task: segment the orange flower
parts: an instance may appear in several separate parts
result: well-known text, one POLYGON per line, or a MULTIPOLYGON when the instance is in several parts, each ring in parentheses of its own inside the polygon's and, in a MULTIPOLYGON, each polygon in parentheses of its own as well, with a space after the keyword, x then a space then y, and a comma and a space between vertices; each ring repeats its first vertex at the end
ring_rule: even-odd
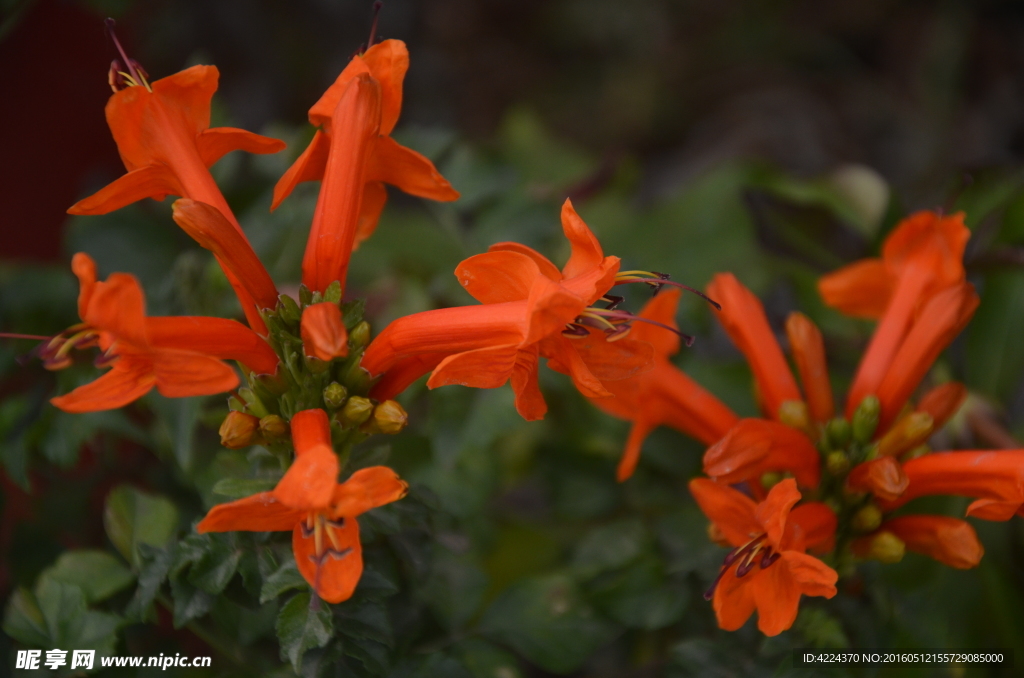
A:
POLYGON ((925 515, 909 515, 890 519, 882 524, 880 531, 891 533, 900 539, 908 549, 933 558, 946 565, 959 569, 970 569, 978 565, 984 553, 984 548, 980 543, 973 527, 965 521, 945 516, 925 515))
MULTIPOLYGON (((679 351, 679 336, 653 325, 640 323, 631 331, 630 338, 649 343, 654 347, 654 368, 636 376, 622 380, 601 382, 614 398, 592 398, 591 402, 607 413, 633 423, 617 473, 620 483, 632 475, 638 462, 644 438, 657 426, 668 425, 709 445, 718 441, 737 423, 738 417, 725 405, 671 363, 667 358, 679 351)), ((670 290, 659 294, 647 303, 637 316, 675 329, 675 308, 682 293, 678 290, 670 290)))
POLYGON ((764 501, 758 504, 738 491, 705 478, 690 481, 690 490, 701 509, 728 543, 735 547, 727 556, 718 576, 705 597, 712 600, 719 626, 726 630, 738 630, 757 609, 758 627, 765 635, 774 636, 791 627, 796 618, 801 595, 832 597, 836 594, 837 573, 819 560, 805 553, 808 548, 827 547, 836 530, 836 515, 824 504, 812 502, 793 508, 801 497, 793 479, 784 480, 774 486, 764 501))
POLYGON ((388 39, 370 47, 364 54, 355 56, 331 86, 309 112, 309 122, 320 128, 307 148, 276 184, 272 209, 276 208, 301 181, 323 180, 303 263, 303 281, 310 289, 322 291, 336 279, 344 284, 350 254, 355 247, 373 233, 387 197, 384 184, 391 184, 410 194, 439 201, 453 201, 459 195, 424 156, 398 144, 390 136, 400 114, 402 99, 402 84, 410 61, 404 42, 388 39))
POLYGON ((425 373, 432 372, 427 384, 430 388, 452 384, 495 389, 511 379, 518 412, 528 420, 542 419, 547 409, 538 385, 538 357, 547 357, 551 368, 570 376, 579 390, 588 397, 607 397, 611 394, 601 381, 614 381, 637 375, 652 366, 653 348, 648 342, 621 339, 629 328, 624 312, 592 307, 617 281, 619 258, 605 257, 599 243, 567 199, 562 210, 562 227, 573 249, 569 260, 561 272, 547 259, 530 248, 512 242, 493 245, 489 252, 465 259, 455 271, 461 283, 483 305, 431 310, 397 319, 369 344, 360 364, 373 376, 385 375, 371 392, 376 399, 389 399, 425 373))
MULTIPOLYGON (((229 152, 240 149, 254 153, 276 153, 284 148, 283 142, 234 128, 210 128, 210 102, 217 87, 219 72, 214 66, 195 66, 148 84, 126 57, 134 77, 127 79, 132 85, 114 92, 106 107, 107 120, 128 173, 91 196, 80 201, 67 210, 74 215, 105 214, 147 197, 163 200, 169 194, 189 198, 210 205, 219 211, 236 230, 241 240, 247 242, 243 232, 207 168, 229 152)), ((228 267, 221 262, 253 329, 264 333, 265 328, 253 300, 228 267)))
MULTIPOLYGON (((927 321, 930 310, 922 308, 932 297, 950 287, 962 287, 964 283, 963 253, 970 233, 963 222, 964 215, 960 213, 945 217, 933 212, 922 211, 904 219, 886 239, 881 258, 857 262, 824 277, 819 282, 819 290, 826 303, 849 315, 881 319, 865 353, 848 395, 846 413, 849 418, 865 396, 877 393, 893 366, 903 368, 896 356, 917 317, 927 321)), ((962 302, 960 310, 967 310, 962 302)))
POLYGON ((339 462, 331 446, 330 428, 326 412, 318 409, 301 411, 292 418, 291 427, 296 454, 294 462, 273 490, 213 507, 196 528, 199 533, 233 531, 292 531, 292 543, 296 564, 301 574, 320 597, 330 603, 339 603, 351 597, 360 578, 363 566, 357 516, 373 508, 401 499, 406 493, 407 485, 389 467, 377 466, 359 470, 343 483, 338 483, 339 462))
POLYGON ((952 495, 976 498, 968 507, 967 515, 987 520, 1002 521, 1008 520, 1016 514, 1024 516, 1024 450, 1000 450, 996 451, 961 451, 929 454, 903 463, 902 469, 908 480, 907 489, 897 498, 882 505, 887 510, 894 509, 915 498, 933 495, 952 495))
POLYGON ((769 325, 760 301, 730 273, 716 274, 708 286, 708 294, 722 303, 722 311, 718 317, 729 336, 746 358, 753 372, 763 410, 769 418, 778 419, 780 410, 785 402, 801 400, 800 392, 782 352, 769 325))
POLYGON ((95 262, 87 255, 79 252, 73 259, 72 267, 81 284, 78 306, 83 323, 55 338, 42 349, 42 355, 51 369, 69 365, 69 350, 98 344, 103 352, 101 363, 113 368, 97 380, 51 400, 54 405, 68 412, 86 412, 117 408, 134 401, 155 387, 168 398, 220 393, 236 387, 239 381, 235 371, 220 359, 233 359, 245 362, 252 371, 274 373, 278 358, 264 340, 236 321, 216 318, 146 318, 143 293, 135 277, 114 272, 105 282, 97 282, 95 262))
POLYGON ((300 332, 303 342, 305 355, 327 361, 348 355, 348 337, 340 309, 336 303, 322 302, 307 307, 302 311, 300 332))
POLYGON ((725 484, 737 484, 747 481, 757 481, 766 471, 789 471, 802 487, 815 488, 820 480, 820 454, 804 433, 780 423, 759 419, 741 419, 723 438, 705 452, 704 461, 704 472, 710 477, 725 484))

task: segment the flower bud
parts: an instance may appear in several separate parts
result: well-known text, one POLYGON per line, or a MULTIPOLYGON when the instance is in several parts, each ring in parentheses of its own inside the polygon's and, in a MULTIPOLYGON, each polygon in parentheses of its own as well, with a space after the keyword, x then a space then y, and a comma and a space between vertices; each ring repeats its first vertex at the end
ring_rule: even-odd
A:
POLYGON ((781 481, 784 477, 782 473, 774 471, 767 471, 761 475, 760 480, 761 485, 765 490, 769 490, 781 481))
POLYGON ((296 301, 287 295, 281 294, 278 298, 279 302, 278 307, 279 316, 287 323, 294 326, 299 323, 301 316, 301 311, 299 306, 296 301))
POLYGON ((239 411, 231 411, 221 424, 219 431, 222 446, 231 449, 238 449, 243 448, 253 443, 260 420, 256 417, 239 411))
POLYGON ((349 334, 349 343, 352 349, 358 349, 366 346, 370 340, 371 328, 368 322, 361 320, 352 330, 349 334))
POLYGON ((858 541, 854 545, 854 552, 860 557, 877 560, 884 563, 893 564, 901 561, 905 553, 905 543, 891 532, 882 531, 858 541))
POLYGON ((348 392, 346 388, 337 382, 333 382, 324 389, 323 394, 324 402, 328 408, 334 410, 343 406, 348 395, 348 392))
POLYGON ((778 411, 779 421, 790 427, 810 434, 814 437, 814 431, 811 422, 808 406, 803 400, 789 400, 782 403, 778 411))
POLYGON ((855 411, 851 422, 852 434, 855 441, 862 444, 869 442, 874 436, 880 418, 880 402, 876 395, 868 395, 861 402, 855 411))
POLYGON ((263 436, 269 440, 276 440, 286 437, 289 433, 290 428, 288 423, 278 415, 270 414, 259 419, 259 429, 263 436))
POLYGON ((323 302, 306 307, 302 312, 300 333, 303 343, 303 352, 308 357, 314 357, 327 362, 335 358, 348 356, 348 338, 340 310, 336 303, 323 302))
POLYGON ((372 401, 368 398, 360 396, 350 396, 343 407, 336 415, 341 423, 348 427, 357 426, 363 424, 371 417, 374 407, 372 401))
POLYGON ((257 417, 261 417, 266 416, 269 412, 264 404, 252 389, 246 387, 238 389, 238 394, 245 403, 248 411, 257 417))
POLYGON ((367 421, 364 427, 370 430, 366 432, 381 433, 391 435, 399 433, 407 425, 408 415, 402 406, 394 400, 387 400, 374 407, 372 418, 367 421))
POLYGON ((832 449, 845 449, 850 442, 851 432, 851 428, 849 422, 844 418, 835 418, 828 422, 826 429, 826 434, 829 445, 832 449))
POLYGON ((879 441, 879 455, 884 456, 898 456, 924 442, 933 431, 933 418, 928 412, 915 412, 900 418, 879 441))
POLYGON ((840 450, 836 450, 828 453, 825 460, 826 467, 829 473, 834 476, 839 476, 847 472, 850 467, 850 461, 846 453, 840 450))
POLYGON ((344 375, 342 380, 348 389, 350 393, 367 393, 371 380, 370 375, 356 360, 349 368, 344 375))
POLYGON ((868 503, 857 511, 853 516, 851 520, 851 526, 855 531, 863 533, 872 532, 878 529, 882 521, 882 513, 878 506, 873 503, 868 503))

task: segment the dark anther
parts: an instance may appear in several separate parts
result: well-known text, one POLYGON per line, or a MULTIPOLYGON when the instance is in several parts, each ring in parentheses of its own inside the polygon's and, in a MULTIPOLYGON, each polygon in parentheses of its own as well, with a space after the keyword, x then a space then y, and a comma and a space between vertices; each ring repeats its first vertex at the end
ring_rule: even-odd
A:
POLYGON ((308 538, 314 535, 314 528, 308 527, 304 521, 301 525, 302 533, 303 538, 308 538))
POLYGON ((765 553, 762 557, 760 563, 761 570, 770 566, 780 558, 781 554, 777 553, 772 553, 771 547, 768 547, 765 553))
POLYGON ((623 296, 613 295, 605 294, 601 300, 607 302, 606 310, 613 310, 617 308, 625 300, 623 296))
POLYGON ((566 325, 566 329, 562 330, 562 335, 571 338, 579 338, 589 336, 589 332, 586 327, 576 323, 571 323, 566 325))

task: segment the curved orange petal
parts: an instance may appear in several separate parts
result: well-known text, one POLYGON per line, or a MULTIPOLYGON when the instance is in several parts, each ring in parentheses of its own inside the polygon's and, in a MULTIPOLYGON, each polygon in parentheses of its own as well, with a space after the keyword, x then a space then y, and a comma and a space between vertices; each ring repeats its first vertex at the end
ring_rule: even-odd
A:
POLYGON ((946 289, 931 298, 896 353, 889 368, 880 382, 876 392, 881 404, 879 431, 884 431, 902 408, 938 357, 968 323, 979 303, 979 298, 970 282, 946 289))
POLYGON ((173 171, 165 165, 146 165, 133 170, 115 180, 95 193, 77 202, 66 211, 71 215, 100 215, 109 213, 146 198, 162 200, 168 195, 182 195, 185 191, 173 171))
POLYGON ((349 479, 335 487, 331 504, 331 517, 354 517, 380 506, 396 501, 404 497, 409 485, 401 480, 393 470, 384 466, 374 466, 356 471, 349 479))
POLYGON ((344 282, 358 227, 368 158, 378 131, 380 119, 380 90, 378 84, 365 73, 352 79, 345 88, 332 115, 329 152, 309 238, 302 266, 303 281, 310 290, 323 292, 334 280, 344 282))
POLYGON ((216 358, 192 352, 169 349, 154 349, 152 357, 157 389, 163 396, 174 398, 216 394, 232 390, 239 385, 239 378, 234 369, 216 358))
MULTIPOLYGON (((635 322, 629 335, 631 339, 647 342, 654 346, 655 354, 666 358, 678 352, 680 345, 680 337, 676 333, 642 322, 635 322)), ((672 328, 679 329, 675 319, 678 302, 682 294, 679 289, 669 289, 660 293, 648 301, 637 315, 672 328)))
MULTIPOLYGON (((655 361, 658 363, 652 371, 639 378, 652 383, 648 397, 657 404, 660 422, 695 438, 707 445, 713 445, 722 439, 741 419, 716 397, 675 366, 665 361, 655 361)), ((650 402, 637 403, 637 408, 651 408, 650 402)), ((608 388, 613 389, 616 382, 612 382, 608 388)))
POLYGON ((150 391, 156 383, 156 379, 148 364, 131 361, 122 356, 115 363, 111 370, 92 382, 78 387, 66 395, 55 397, 50 400, 53 405, 66 412, 73 413, 91 412, 119 408, 136 400, 150 391))
POLYGON ((899 462, 892 457, 886 456, 862 463, 853 468, 847 479, 847 486, 854 490, 873 493, 877 497, 891 501, 900 497, 909 485, 909 480, 899 462))
POLYGON ((325 510, 330 504, 337 485, 337 477, 340 469, 337 457, 330 446, 320 444, 304 450, 303 454, 297 454, 295 460, 273 490, 274 497, 284 505, 300 511, 314 511, 325 510))
POLYGON ((801 494, 797 489, 796 481, 792 478, 786 478, 773 486, 769 492, 765 500, 758 505, 755 511, 755 520, 763 527, 763 531, 768 535, 768 540, 776 549, 780 549, 786 530, 786 524, 791 510, 801 498, 801 494))
POLYGON ((424 353, 399 359, 383 374, 370 390, 370 396, 379 401, 391 399, 403 392, 413 383, 420 378, 433 371, 448 354, 442 353, 424 353))
POLYGON ((315 408, 300 411, 294 414, 290 421, 291 434, 296 455, 302 455, 307 451, 319 446, 332 447, 330 424, 327 414, 323 409, 315 408))
POLYGON ((963 281, 965 274, 963 263, 964 251, 971 233, 964 223, 964 213, 960 212, 946 216, 930 211, 920 211, 902 220, 887 238, 883 246, 883 258, 890 271, 898 271, 913 263, 927 268, 931 272, 930 293, 963 281))
MULTIPOLYGON (((781 560, 760 571, 749 585, 758 611, 758 629, 766 636, 772 637, 790 628, 795 621, 798 612, 801 593, 800 587, 787 566, 788 562, 781 560)), ((786 552, 782 555, 804 555, 793 552, 786 552)))
POLYGON ((734 546, 743 546, 753 537, 763 532, 761 525, 755 518, 756 506, 754 501, 742 493, 726 485, 704 478, 690 480, 689 487, 690 491, 701 510, 722 532, 726 539, 734 546))
POLYGON ((317 130, 308 146, 280 178, 275 185, 270 210, 275 211, 283 200, 288 197, 299 183, 323 179, 330 148, 330 138, 324 130, 317 130))
POLYGON ((804 487, 816 487, 820 478, 820 455, 812 443, 803 433, 779 423, 760 419, 742 419, 724 437, 706 451, 704 458, 704 470, 707 475, 721 482, 731 484, 755 480, 768 471, 790 471, 799 484, 804 487))
POLYGON ((788 549, 802 551, 808 549, 820 553, 826 553, 834 549, 835 534, 837 527, 837 516, 826 504, 819 502, 807 502, 795 506, 790 512, 787 523, 783 543, 788 549))
POLYGON ((500 242, 492 245, 488 248, 489 252, 507 251, 522 254, 530 258, 537 264, 538 268, 543 275, 554 282, 559 282, 563 278, 562 274, 556 266, 543 255, 529 247, 515 242, 500 242))
POLYGON ((366 181, 377 181, 392 185, 411 195, 443 202, 457 200, 460 195, 439 172, 431 161, 420 153, 399 144, 388 136, 378 136, 369 157, 366 173, 366 181))
MULTIPOLYGON (((357 55, 352 58, 336 79, 328 88, 321 97, 308 111, 308 117, 311 124, 324 128, 329 134, 335 123, 333 117, 352 80, 356 79, 362 76, 373 79, 368 66, 362 58, 357 55)), ((376 87, 381 88, 379 82, 376 87)))
POLYGON ((657 425, 638 419, 633 421, 622 456, 616 470, 616 477, 619 482, 623 482, 632 476, 639 461, 643 443, 646 438, 657 425))
POLYGON ((722 577, 716 586, 713 596, 713 607, 719 627, 728 631, 735 631, 742 627, 754 612, 756 605, 754 598, 752 585, 756 577, 761 576, 760 572, 755 571, 742 578, 736 577, 734 569, 730 569, 722 577))
POLYGON ((348 356, 348 337, 339 305, 332 302, 321 302, 304 308, 301 316, 300 333, 303 343, 304 354, 326 361, 348 356))
POLYGON ((569 241, 572 249, 570 259, 562 269, 562 273, 565 278, 571 278, 579 276, 599 266, 604 259, 604 255, 600 243, 574 209, 570 200, 566 198, 561 211, 561 220, 564 234, 569 241))
POLYGON ((824 423, 832 419, 835 413, 832 391, 825 354, 823 338, 819 329, 808 317, 798 312, 792 312, 786 322, 786 330, 793 356, 801 381, 810 413, 815 421, 824 423))
POLYGON ((110 332, 119 340, 126 341, 139 347, 148 346, 148 340, 145 330, 145 300, 142 288, 134 276, 122 273, 112 273, 107 280, 95 284, 89 297, 88 307, 82 317, 85 322, 95 328, 110 332))
POLYGON ((907 515, 887 520, 881 528, 892 533, 903 541, 908 549, 931 557, 951 567, 959 569, 969 569, 978 565, 984 553, 984 549, 979 540, 973 527, 965 521, 945 516, 927 515, 907 515))
POLYGON ((835 585, 838 579, 838 573, 820 560, 812 556, 794 551, 784 551, 778 564, 786 569, 803 595, 816 596, 831 598, 836 595, 837 591, 835 585))
POLYGON ((518 413, 527 421, 542 420, 547 411, 547 406, 539 387, 538 362, 538 352, 535 346, 533 349, 519 350, 510 379, 512 388, 515 395, 515 406, 518 413))
POLYGON ((401 40, 389 39, 373 45, 360 56, 372 75, 381 84, 382 97, 380 135, 390 135, 399 117, 402 103, 402 89, 403 81, 409 66, 409 57, 406 45, 401 40))
POLYGON ((284 149, 286 145, 283 141, 261 135, 241 129, 228 127, 204 129, 195 140, 199 154, 203 162, 209 168, 229 152, 240 150, 255 154, 271 154, 276 153, 284 149))
POLYGON ((857 261, 822 277, 818 281, 818 290, 825 304, 848 316, 872 319, 880 319, 885 312, 895 289, 896 282, 882 258, 874 258, 857 261))
POLYGON ((381 215, 388 199, 387 190, 381 182, 367 182, 364 187, 361 209, 353 248, 356 249, 375 232, 381 215))
POLYGON ((587 367, 590 373, 603 382, 612 382, 636 377, 650 371, 654 366, 654 350, 650 343, 629 338, 620 339, 616 341, 607 341, 604 331, 589 328, 588 336, 565 340, 574 348, 587 367))
POLYGON ((79 317, 83 319, 89 307, 89 303, 97 281, 97 268, 94 260, 87 253, 79 252, 72 257, 71 267, 73 272, 78 279, 80 288, 77 304, 79 317))
POLYGON ((265 339, 235 320, 201 316, 158 316, 145 318, 145 329, 150 345, 156 348, 176 349, 201 353, 223 360, 235 360, 244 364, 247 370, 260 374, 272 374, 276 372, 279 359, 265 339))
POLYGON ((511 376, 515 365, 518 349, 517 343, 508 345, 490 346, 454 354, 443 359, 433 371, 426 385, 431 389, 447 385, 459 385, 480 388, 496 388, 505 384, 511 376))
POLYGON ((578 390, 585 396, 591 398, 597 398, 608 397, 613 395, 591 371, 575 348, 573 340, 557 335, 549 338, 540 343, 540 354, 548 359, 548 366, 552 369, 569 376, 578 390))
POLYGON ((541 276, 534 279, 527 302, 528 324, 526 343, 534 343, 546 338, 560 337, 559 333, 583 311, 586 305, 584 300, 566 290, 563 286, 553 282, 541 276))
POLYGON ((268 491, 230 502, 214 506, 196 526, 196 530, 201 534, 211 532, 242 531, 278 531, 291 530, 304 516, 303 512, 297 511, 282 504, 268 491))
POLYGON ((1003 522, 1011 519, 1016 515, 1024 516, 1024 502, 1018 500, 1004 501, 995 499, 983 498, 975 501, 968 505, 964 515, 985 520, 1003 522))
POLYGON ((220 210, 210 205, 186 198, 176 200, 172 207, 172 216, 176 223, 202 247, 212 252, 227 273, 241 283, 260 309, 276 308, 278 293, 272 279, 243 234, 236 229, 220 210))
POLYGON ((323 539, 325 549, 321 556, 317 557, 315 539, 313 535, 306 536, 302 524, 294 525, 292 543, 297 568, 319 597, 330 603, 340 603, 351 597, 361 576, 363 568, 362 552, 357 521, 353 517, 340 520, 340 526, 328 526, 333 533, 338 547, 324 534, 323 539))
POLYGON ((730 273, 721 273, 715 275, 707 287, 709 296, 718 300, 723 308, 717 316, 727 333, 748 361, 769 416, 774 419, 778 417, 779 409, 785 401, 801 399, 800 392, 768 321, 760 301, 730 273))
MULTIPOLYGON (((1024 450, 1002 450, 998 451, 961 451, 930 454, 910 460, 901 466, 909 481, 907 489, 895 500, 883 503, 883 509, 891 510, 921 496, 948 495, 971 497, 1005 503, 1005 507, 992 507, 992 513, 977 516, 987 519, 1008 519, 1013 513, 1010 508, 1024 504, 1024 450), (992 518, 987 515, 1004 516, 992 518)), ((974 509, 979 509, 987 504, 979 504, 974 509)))
POLYGON ((459 282, 469 294, 482 303, 487 304, 526 300, 529 296, 534 282, 542 275, 535 261, 522 253, 498 250, 472 256, 462 261, 454 272, 459 282))
POLYGON ((932 418, 933 430, 938 430, 957 412, 967 396, 967 388, 960 382, 948 382, 933 388, 923 395, 917 405, 916 411, 929 414, 932 418))

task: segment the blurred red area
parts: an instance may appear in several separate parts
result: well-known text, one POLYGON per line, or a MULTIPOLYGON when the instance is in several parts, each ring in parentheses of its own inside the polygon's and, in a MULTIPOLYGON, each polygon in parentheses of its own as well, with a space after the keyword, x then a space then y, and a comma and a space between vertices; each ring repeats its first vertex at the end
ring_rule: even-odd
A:
POLYGON ((4 205, 3 225, 0 229, 0 259, 49 261, 60 257, 60 242, 67 209, 81 194, 88 173, 110 166, 112 174, 119 166, 116 149, 107 131, 103 109, 110 92, 105 80, 113 52, 104 34, 102 18, 77 5, 56 0, 44 0, 33 5, 0 44, 0 88, 6 102, 0 108, 0 146, 4 153, 5 166, 0 187, 0 204, 4 205))

